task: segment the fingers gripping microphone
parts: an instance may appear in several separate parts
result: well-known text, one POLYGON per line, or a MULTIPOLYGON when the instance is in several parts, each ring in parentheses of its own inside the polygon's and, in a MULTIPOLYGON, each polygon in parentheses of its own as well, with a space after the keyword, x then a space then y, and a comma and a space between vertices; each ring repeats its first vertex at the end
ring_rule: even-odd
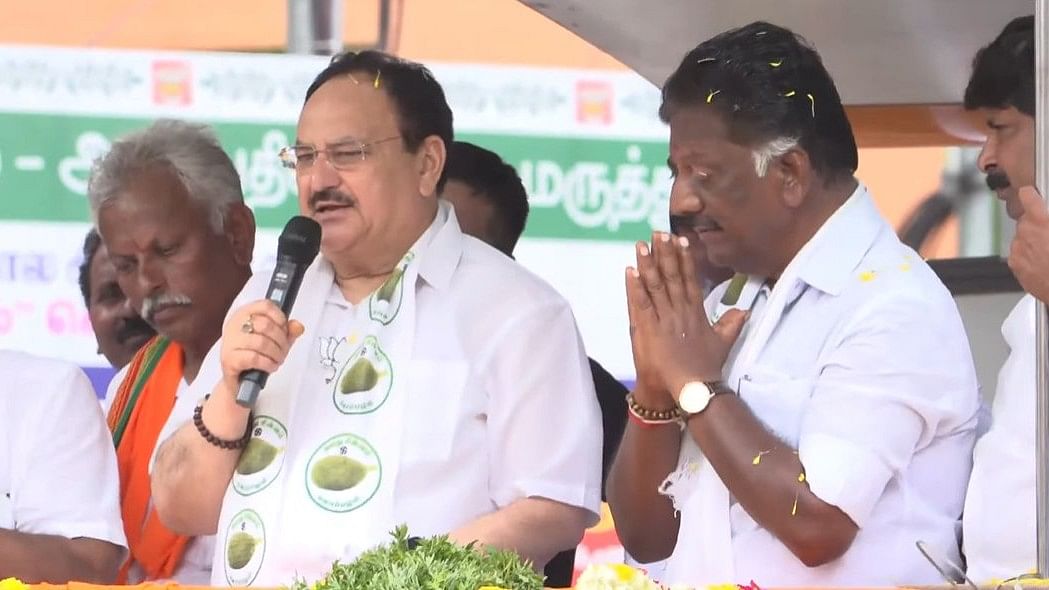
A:
MULTIPOLYGON (((286 316, 289 316, 306 270, 314 260, 319 250, 321 235, 321 229, 318 223, 311 219, 303 216, 296 216, 289 220, 279 238, 276 265, 265 297, 276 304, 286 316)), ((268 373, 254 369, 240 373, 240 385, 235 399, 238 404, 245 407, 252 407, 257 397, 266 384, 268 373)))

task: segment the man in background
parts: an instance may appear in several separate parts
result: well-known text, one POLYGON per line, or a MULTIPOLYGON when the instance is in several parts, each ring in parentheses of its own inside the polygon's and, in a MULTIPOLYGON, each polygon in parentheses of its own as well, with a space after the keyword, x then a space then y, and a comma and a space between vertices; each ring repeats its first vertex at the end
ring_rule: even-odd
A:
POLYGON ((980 584, 1033 572, 1036 566, 1036 510, 1035 453, 1036 345, 1035 319, 1038 302, 1049 300, 1049 275, 1045 262, 1049 254, 1049 218, 1044 201, 1033 187, 1035 180, 1035 52, 1034 17, 1029 16, 1013 19, 993 41, 977 53, 964 99, 965 108, 981 113, 987 123, 987 137, 977 164, 987 175, 987 184, 1005 204, 1008 215, 1018 223, 1007 262, 1027 293, 1003 322, 1002 334, 1011 352, 998 374, 990 430, 979 439, 974 450, 974 463, 963 514, 963 545, 969 577, 980 584))
POLYGON ((93 227, 86 236, 83 248, 83 260, 79 268, 79 285, 96 339, 99 353, 105 357, 112 367, 120 369, 127 365, 138 350, 156 334, 153 328, 141 318, 129 303, 126 296, 119 286, 115 269, 97 231, 93 227))

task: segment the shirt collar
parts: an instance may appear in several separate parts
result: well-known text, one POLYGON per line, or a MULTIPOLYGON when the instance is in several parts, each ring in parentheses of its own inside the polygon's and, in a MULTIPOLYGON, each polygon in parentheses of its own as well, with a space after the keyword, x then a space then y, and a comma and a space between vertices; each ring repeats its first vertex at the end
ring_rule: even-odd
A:
POLYGON ((871 247, 878 235, 887 225, 875 206, 865 186, 860 183, 852 194, 826 221, 795 257, 784 273, 785 278, 795 267, 794 275, 796 279, 830 295, 835 296, 840 294, 871 247))
MULTIPOLYGON (((452 207, 447 203, 439 199, 437 212, 431 224, 409 249, 414 252, 419 266, 419 276, 439 290, 447 286, 462 254, 462 233, 452 207)), ((330 303, 346 304, 335 282, 334 270, 329 261, 321 255, 318 271, 330 275, 333 289, 328 299, 330 303)))
POLYGON ((434 221, 413 247, 418 259, 419 276, 437 290, 447 287, 462 255, 463 235, 452 205, 438 198, 438 209, 434 221))

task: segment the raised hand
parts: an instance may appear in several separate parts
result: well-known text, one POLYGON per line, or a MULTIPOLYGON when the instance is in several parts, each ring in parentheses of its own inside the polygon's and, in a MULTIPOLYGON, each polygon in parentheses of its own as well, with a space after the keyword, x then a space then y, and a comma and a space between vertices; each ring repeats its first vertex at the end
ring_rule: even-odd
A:
POLYGON ((304 331, 303 325, 296 320, 288 321, 283 312, 270 300, 261 300, 243 306, 231 315, 223 330, 221 351, 222 379, 226 389, 234 395, 238 389, 239 377, 243 371, 254 369, 261 370, 272 374, 283 364, 293 343, 304 331))
POLYGON ((659 232, 653 235, 652 247, 642 242, 637 245, 637 268, 627 271, 627 295, 631 326, 631 335, 639 388, 649 396, 650 402, 666 404, 676 398, 682 386, 691 381, 720 381, 723 363, 741 331, 747 314, 734 309, 723 316, 716 325, 711 326, 703 305, 703 291, 689 251, 689 239, 659 232))
POLYGON ((1016 233, 1011 244, 1008 263, 1013 272, 1025 290, 1043 302, 1049 302, 1049 212, 1043 199, 1035 187, 1024 187, 1019 190, 1019 199, 1024 211, 1017 222, 1016 233))

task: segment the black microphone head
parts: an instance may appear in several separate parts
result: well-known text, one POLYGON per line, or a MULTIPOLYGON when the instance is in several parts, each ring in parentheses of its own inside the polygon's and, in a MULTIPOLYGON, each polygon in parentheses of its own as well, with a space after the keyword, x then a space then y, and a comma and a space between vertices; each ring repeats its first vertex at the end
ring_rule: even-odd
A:
POLYGON ((992 170, 986 174, 986 182, 989 188, 995 191, 1002 190, 1009 187, 1011 183, 1004 171, 1000 170, 992 170))
POLYGON ((303 216, 295 216, 288 221, 279 238, 277 256, 279 258, 290 258, 297 263, 308 265, 312 263, 319 250, 321 238, 321 227, 317 222, 310 218, 303 216))

